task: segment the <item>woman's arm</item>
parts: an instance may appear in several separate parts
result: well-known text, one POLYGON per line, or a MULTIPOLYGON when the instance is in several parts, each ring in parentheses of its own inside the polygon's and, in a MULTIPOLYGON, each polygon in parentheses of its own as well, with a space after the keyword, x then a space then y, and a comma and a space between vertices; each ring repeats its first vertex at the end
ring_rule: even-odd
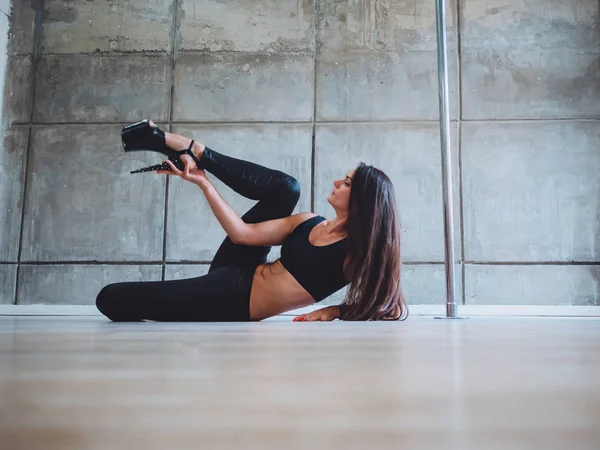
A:
POLYGON ((158 174, 176 175, 199 186, 203 191, 213 213, 231 240, 237 244, 253 246, 264 246, 281 245, 285 239, 289 236, 297 225, 314 216, 314 213, 302 213, 279 219, 253 224, 247 224, 241 218, 225 201, 208 179, 204 170, 196 168, 190 170, 190 157, 184 160, 184 171, 178 170, 171 161, 166 161, 171 170, 158 170, 158 174))
POLYGON ((266 221, 254 224, 245 223, 241 218, 221 196, 217 190, 207 178, 200 180, 196 183, 202 190, 215 216, 233 243, 252 246, 266 246, 281 245, 285 239, 289 236, 297 225, 316 214, 310 213, 302 213, 278 219, 266 221))

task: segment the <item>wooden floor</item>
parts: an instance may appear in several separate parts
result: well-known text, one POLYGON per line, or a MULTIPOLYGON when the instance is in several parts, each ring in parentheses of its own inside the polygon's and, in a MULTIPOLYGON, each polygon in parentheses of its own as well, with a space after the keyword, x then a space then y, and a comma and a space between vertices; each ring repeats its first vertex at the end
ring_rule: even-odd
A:
POLYGON ((0 446, 1 450, 216 449, 361 449, 588 450, 600 450, 600 320, 569 318, 474 318, 458 321, 412 318, 404 323, 291 323, 289 318, 250 324, 112 324, 100 318, 46 317, 0 317, 0 446))

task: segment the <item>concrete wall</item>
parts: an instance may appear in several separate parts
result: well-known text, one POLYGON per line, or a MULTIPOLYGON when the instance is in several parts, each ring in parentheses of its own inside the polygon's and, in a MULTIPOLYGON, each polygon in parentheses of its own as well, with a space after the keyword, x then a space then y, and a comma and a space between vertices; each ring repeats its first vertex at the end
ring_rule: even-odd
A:
MULTIPOLYGON (((224 234, 197 187, 151 174, 129 175, 127 171, 160 161, 160 154, 123 154, 119 134, 122 124, 148 117, 177 132, 193 137, 218 150, 290 172, 303 183, 299 210, 312 210, 329 217, 332 212, 325 200, 333 180, 362 160, 387 170, 396 185, 403 227, 406 295, 411 304, 444 303, 443 231, 438 116, 434 1, 262 1, 158 0, 105 1, 23 0, 13 4, 3 116, 4 128, 0 196, 0 302, 21 304, 42 303, 91 304, 102 285, 113 281, 170 279, 203 274, 224 234)), ((458 295, 466 304, 600 305, 600 32, 597 0, 461 0, 448 2, 452 127, 455 167, 458 295)), ((252 205, 216 182, 225 198, 241 214, 252 205)))

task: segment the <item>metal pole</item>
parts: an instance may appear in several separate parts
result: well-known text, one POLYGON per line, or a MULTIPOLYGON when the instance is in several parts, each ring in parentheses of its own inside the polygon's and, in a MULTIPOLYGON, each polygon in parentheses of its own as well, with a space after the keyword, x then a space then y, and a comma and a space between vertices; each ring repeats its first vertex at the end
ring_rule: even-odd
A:
POLYGON ((439 103, 442 161, 443 199, 444 221, 445 252, 446 286, 447 299, 446 308, 446 316, 450 318, 457 318, 457 305, 455 300, 454 247, 454 227, 453 216, 452 183, 451 138, 450 133, 448 80, 447 59, 446 16, 446 0, 436 0, 437 44, 438 64, 439 103))

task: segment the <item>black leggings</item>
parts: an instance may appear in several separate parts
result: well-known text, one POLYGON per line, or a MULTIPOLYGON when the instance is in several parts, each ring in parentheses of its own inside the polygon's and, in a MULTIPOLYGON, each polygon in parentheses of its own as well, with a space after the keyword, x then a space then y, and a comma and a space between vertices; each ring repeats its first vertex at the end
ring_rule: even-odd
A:
MULTIPOLYGON (((215 255, 207 275, 189 279, 147 282, 124 282, 107 285, 98 294, 96 302, 98 310, 113 321, 139 321, 143 320, 168 321, 250 321, 249 302, 254 271, 259 264, 265 263, 271 247, 238 245, 233 243, 227 236, 215 255)), ((207 147, 200 161, 201 167, 215 176, 236 192, 259 202, 241 217, 247 223, 255 223, 290 216, 300 197, 300 187, 298 181, 285 173, 242 160, 223 155, 207 147)))

